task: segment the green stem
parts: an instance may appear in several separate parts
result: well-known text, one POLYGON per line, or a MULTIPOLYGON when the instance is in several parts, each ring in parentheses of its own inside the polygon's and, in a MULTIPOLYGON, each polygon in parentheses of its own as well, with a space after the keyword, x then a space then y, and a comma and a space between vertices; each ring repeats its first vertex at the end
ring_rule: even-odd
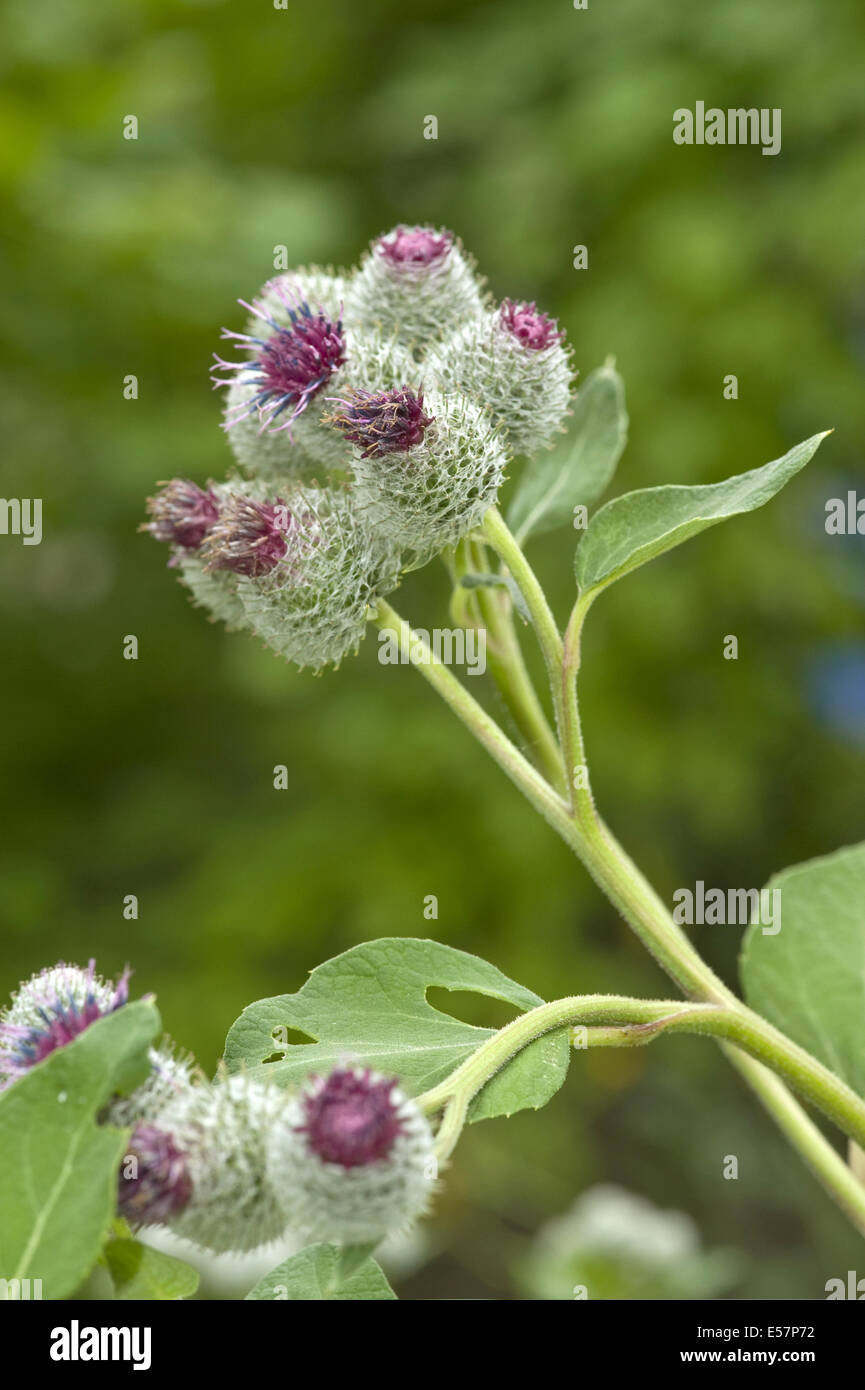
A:
POLYGON ((491 507, 485 514, 481 531, 510 573, 525 601, 545 662, 553 696, 557 726, 561 737, 563 715, 559 675, 562 665, 563 652, 562 639, 543 590, 521 548, 507 526, 496 507, 491 507))
MULTIPOLYGON (((741 1021, 743 1038, 755 1038, 760 1025, 769 1026, 741 1002, 712 971, 672 919, 660 898, 598 817, 590 797, 576 801, 572 810, 510 741, 495 722, 400 616, 382 599, 374 616, 380 627, 397 630, 415 666, 551 826, 565 840, 664 969, 694 999, 727 1006, 741 1021)), ((780 1081, 737 1040, 735 1045, 724 1044, 726 1053, 828 1191, 861 1230, 865 1230, 865 1188, 780 1081)), ((561 670, 558 674, 566 764, 583 749, 575 687, 581 628, 589 604, 584 598, 577 603, 568 628, 561 670)), ((791 1062, 774 1039, 760 1055, 782 1072, 791 1062)), ((821 1065, 804 1053, 809 1067, 821 1065)), ((784 1045, 796 1046, 778 1034, 784 1045)))
POLYGON ((563 747, 566 766, 585 770, 584 785, 574 788, 573 812, 559 832, 661 966, 689 996, 699 999, 730 1003, 740 1002, 703 960, 684 932, 674 923, 664 903, 598 815, 590 787, 576 691, 576 678, 579 667, 582 626, 593 598, 578 598, 566 630, 560 675, 563 715, 563 747))
POLYGON ((379 600, 374 620, 381 629, 394 631, 399 635, 400 645, 408 652, 410 661, 469 729, 532 804, 551 825, 558 827, 567 815, 567 806, 541 775, 508 738, 483 708, 438 658, 427 643, 383 600, 379 600))
MULTIPOLYGON (((426 1093, 417 1102, 426 1110, 435 1110, 461 1096, 467 1102, 513 1057, 537 1037, 567 1025, 618 1024, 620 1046, 641 1046, 666 1033, 683 1033, 709 1036, 731 1042, 758 1060, 768 1064, 859 1145, 865 1140, 865 1102, 826 1067, 760 1017, 740 1008, 664 1000, 656 1001, 604 995, 573 996, 542 1005, 518 1017, 483 1044, 439 1086, 426 1093)), ((861 1189, 865 1212, 865 1188, 861 1189)))
POLYGON ((466 1120, 468 1105, 471 1097, 467 1092, 455 1093, 449 1100, 445 1108, 443 1117, 435 1136, 435 1155, 440 1162, 448 1159, 458 1141, 466 1120))
MULTIPOLYGON (((567 786, 560 749, 527 670, 513 620, 513 607, 508 591, 501 586, 475 589, 474 597, 488 636, 487 655, 490 672, 516 726, 551 785, 564 797, 567 793, 567 786)), ((481 573, 488 572, 484 546, 478 545, 474 561, 475 569, 481 573)))

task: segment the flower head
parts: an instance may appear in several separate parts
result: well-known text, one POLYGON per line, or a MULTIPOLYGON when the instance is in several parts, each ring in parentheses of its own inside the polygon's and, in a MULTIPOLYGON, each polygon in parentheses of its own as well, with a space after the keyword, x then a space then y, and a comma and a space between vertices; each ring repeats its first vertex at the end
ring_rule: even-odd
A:
POLYGON ((508 450, 515 455, 532 455, 551 444, 562 433, 572 397, 574 376, 564 333, 553 318, 539 311, 534 303, 505 299, 497 309, 485 313, 481 318, 464 322, 454 333, 432 345, 425 360, 425 369, 443 392, 460 391, 487 407, 493 424, 506 431, 508 450))
POLYGON ((236 379, 254 388, 225 423, 226 429, 257 410, 262 430, 284 431, 305 411, 310 401, 345 361, 345 345, 341 320, 333 321, 323 309, 312 310, 306 300, 293 296, 291 288, 279 281, 273 281, 268 288, 281 302, 288 316, 288 323, 279 323, 264 301, 238 301, 270 330, 266 337, 223 329, 222 338, 235 339, 250 355, 249 360, 236 363, 228 362, 214 354, 216 365, 211 378, 215 387, 230 386, 236 379))
POLYGON ((137 1158, 131 1180, 121 1177, 119 1193, 122 1213, 137 1225, 164 1224, 202 1247, 218 1252, 252 1250, 281 1236, 287 1222, 266 1168, 267 1137, 286 1110, 288 1099, 280 1088, 240 1073, 183 1089, 160 1110, 153 1123, 141 1123, 133 1133, 128 1157, 137 1158))
POLYGON ((151 1070, 145 1081, 128 1094, 114 1096, 99 1118, 118 1128, 131 1127, 154 1120, 167 1103, 204 1080, 203 1075, 191 1054, 178 1050, 169 1038, 165 1038, 159 1046, 150 1048, 148 1054, 151 1070))
POLYGON ((260 502, 240 494, 232 494, 227 498, 217 523, 210 532, 202 552, 208 570, 226 570, 241 575, 256 577, 267 573, 275 567, 288 551, 288 540, 296 519, 279 497, 274 503, 260 502))
POLYGON ((481 285, 474 272, 474 263, 451 232, 428 227, 399 225, 376 239, 345 286, 345 316, 352 333, 373 328, 388 336, 393 334, 416 355, 422 354, 428 342, 482 313, 481 285))
POLYGON ((428 228, 419 226, 409 227, 400 225, 373 243, 374 252, 395 267, 426 267, 440 263, 453 247, 453 236, 449 231, 436 232, 428 228))
POLYGON ((114 985, 95 974, 95 962, 91 960, 86 971, 76 966, 64 964, 42 971, 20 986, 9 1006, 0 1016, 0 1086, 8 1085, 57 1049, 71 1042, 97 1020, 113 1012, 128 1001, 128 968, 114 985))
POLYGON ((187 1157, 170 1133, 153 1124, 141 1123, 134 1130, 118 1176, 118 1211, 133 1225, 163 1224, 188 1205, 194 1190, 187 1157))
POLYGON ((376 1240, 411 1223, 426 1208, 435 1174, 432 1133, 420 1109, 402 1094, 395 1079, 385 1078, 366 1069, 338 1067, 326 1078, 312 1078, 293 1101, 270 1135, 267 1167, 291 1228, 312 1239, 350 1242, 376 1240))
POLYGON ((371 1073, 337 1069, 323 1081, 318 1080, 303 1098, 303 1123, 297 1127, 306 1137, 309 1150, 322 1160, 350 1168, 387 1158, 404 1124, 399 1105, 394 1103, 393 1094, 397 1086, 396 1079, 374 1078, 371 1073))
POLYGON ((193 483, 183 479, 174 479, 161 486, 161 491, 147 500, 146 507, 151 519, 139 528, 149 532, 158 540, 175 544, 185 549, 197 549, 218 518, 219 512, 216 495, 210 490, 203 490, 193 483))
POLYGON ((311 666, 315 671, 328 664, 338 664, 349 652, 356 651, 366 631, 370 608, 377 596, 394 588, 400 577, 400 554, 387 538, 374 533, 350 489, 295 486, 288 494, 292 521, 285 555, 270 571, 253 577, 237 576, 236 583, 246 625, 273 650, 299 666, 311 666))
POLYGON ((393 390, 374 392, 358 388, 347 390, 345 397, 333 401, 340 408, 324 418, 325 423, 329 423, 341 430, 346 440, 361 449, 364 458, 405 451, 422 442, 426 428, 433 422, 434 417, 424 413, 422 391, 415 392, 407 385, 393 390))
POLYGON ((533 351, 539 351, 563 340, 565 336, 554 319, 538 310, 534 302, 516 302, 506 298, 499 308, 499 326, 514 337, 526 348, 533 351))
POLYGON ((412 565, 422 564, 446 546, 454 545, 475 526, 495 499, 504 476, 506 461, 501 432, 493 428, 484 409, 454 387, 447 395, 434 386, 427 401, 405 389, 385 396, 386 405, 371 409, 368 399, 345 409, 336 421, 362 446, 353 453, 350 462, 357 505, 373 532, 412 554, 412 565))

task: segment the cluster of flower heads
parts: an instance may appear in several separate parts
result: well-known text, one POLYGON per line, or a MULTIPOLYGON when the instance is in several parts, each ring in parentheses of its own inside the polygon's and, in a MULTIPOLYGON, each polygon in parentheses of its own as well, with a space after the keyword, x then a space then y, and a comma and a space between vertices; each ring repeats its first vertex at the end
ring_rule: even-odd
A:
MULTIPOLYGON (((102 1122, 131 1130, 118 1178, 118 1212, 135 1228, 165 1226, 212 1252, 247 1252, 291 1232, 304 1238, 350 1243, 377 1240, 406 1228, 427 1209, 436 1174, 432 1132, 420 1109, 400 1091, 397 1080, 345 1063, 291 1092, 248 1073, 220 1074, 210 1083, 190 1059, 166 1043, 150 1050, 151 1074, 131 1095, 114 1097, 102 1113, 102 1122)), ((128 1001, 128 970, 116 984, 99 978, 92 961, 86 970, 63 963, 24 982, 0 1017, 0 1084, 7 1088, 37 1064, 128 1001)))
POLYGON ((249 629, 289 660, 318 669, 357 649, 375 601, 398 585, 400 575, 468 535, 495 501, 512 457, 548 447, 562 430, 574 386, 564 335, 554 320, 529 302, 490 303, 471 259, 450 231, 399 226, 376 240, 352 273, 305 267, 273 278, 252 301, 239 301, 250 317, 244 331, 222 330, 239 354, 237 361, 215 355, 212 383, 226 392, 223 426, 239 470, 224 483, 201 488, 183 478, 170 481, 149 501, 145 530, 173 547, 171 563, 198 603, 230 627, 249 629))

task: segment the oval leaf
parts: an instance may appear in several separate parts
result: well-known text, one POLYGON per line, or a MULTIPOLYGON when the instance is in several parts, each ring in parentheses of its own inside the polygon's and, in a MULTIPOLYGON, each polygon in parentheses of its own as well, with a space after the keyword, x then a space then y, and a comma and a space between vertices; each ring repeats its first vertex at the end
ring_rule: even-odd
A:
POLYGON ((378 1264, 368 1256, 359 1266, 352 1267, 352 1263, 344 1261, 341 1247, 330 1244, 318 1244, 306 1248, 282 1263, 262 1279, 246 1296, 247 1301, 271 1300, 284 1301, 351 1301, 392 1300, 397 1298, 378 1264))
MULTIPOLYGON (((233 1025, 226 1040, 225 1061, 230 1071, 266 1064, 269 1076, 282 1085, 297 1084, 314 1071, 325 1071, 348 1058, 399 1078, 407 1094, 416 1095, 441 1082, 496 1031, 467 1025, 430 1006, 425 995, 430 987, 474 992, 508 1002, 524 1012, 544 1002, 478 957, 428 940, 387 938, 357 946, 316 968, 300 991, 252 1003, 233 1025), (317 1040, 309 1044, 280 1042, 294 1029, 317 1040)), ((569 1060, 567 1029, 538 1038, 488 1083, 476 1098, 469 1117, 476 1120, 542 1106, 562 1086, 569 1060)))
POLYGON ((56 1301, 73 1294, 95 1263, 116 1207, 117 1168, 124 1151, 128 1132, 98 1125, 96 1116, 115 1091, 127 1091, 144 1080, 150 1070, 147 1049, 159 1030, 159 1015, 151 1001, 137 1001, 92 1024, 73 1042, 58 1049, 0 1094, 0 1277, 42 1279, 42 1297, 56 1301))
POLYGON ((531 535, 543 533, 572 521, 575 505, 588 505, 597 499, 609 484, 625 446, 628 426, 623 380, 609 361, 586 379, 575 399, 572 423, 564 440, 551 452, 534 458, 528 462, 508 512, 508 523, 520 545, 531 535))
POLYGON ((859 1094, 865 1097, 865 1050, 862 1035, 865 1018, 865 843, 788 869, 770 879, 768 888, 779 892, 781 930, 770 935, 755 921, 745 935, 741 964, 743 984, 748 1003, 839 1075, 859 1094))
POLYGON ((764 466, 713 485, 697 486, 667 486, 631 492, 606 503, 593 517, 578 550, 575 565, 577 581, 583 592, 599 589, 704 530, 732 516, 750 512, 766 504, 810 459, 829 430, 798 444, 784 456, 764 466))

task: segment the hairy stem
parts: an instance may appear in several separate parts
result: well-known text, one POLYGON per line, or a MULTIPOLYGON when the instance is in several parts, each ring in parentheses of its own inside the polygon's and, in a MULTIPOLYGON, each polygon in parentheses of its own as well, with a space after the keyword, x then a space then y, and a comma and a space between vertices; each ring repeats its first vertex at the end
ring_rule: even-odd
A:
POLYGON ((396 631, 409 654, 410 661, 469 729, 532 804, 549 823, 557 827, 567 815, 567 805, 453 674, 436 656, 428 644, 383 600, 379 600, 374 620, 381 629, 396 631))
POLYGON ((482 530, 484 537, 496 552, 517 586, 526 604, 545 662, 552 692, 557 726, 561 738, 563 713, 559 676, 562 664, 563 650, 561 635, 542 588, 524 554, 496 507, 492 507, 485 513, 482 530))
MULTIPOLYGON (((513 720, 541 770, 560 795, 567 796, 567 786, 560 748, 528 672, 513 621, 513 604, 505 587, 479 587, 473 592, 478 611, 488 635, 487 656, 490 672, 513 720)), ((484 545, 478 544, 474 548, 473 561, 476 572, 489 573, 484 545)))
MULTIPOLYGON (((566 769, 586 771, 585 777, 574 778, 572 802, 566 802, 505 736, 494 721, 390 606, 380 600, 375 619, 381 627, 396 628, 407 645, 413 663, 534 806, 576 853, 593 878, 665 970, 693 1000, 724 1006, 724 1027, 732 1027, 728 1016, 735 1015, 739 1032, 721 1046, 819 1180, 861 1231, 865 1232, 865 1188, 777 1076, 784 1075, 822 1108, 855 1140, 861 1133, 856 1112, 849 1110, 850 1098, 834 1089, 843 1083, 743 1004, 712 971, 668 913, 663 902, 597 814, 588 780, 576 689, 582 625, 594 595, 577 599, 562 646, 544 594, 519 547, 494 509, 484 533, 505 561, 528 605, 547 661, 566 769)), ((606 1046, 615 1040, 606 1034, 606 1046)))
MULTIPOLYGON (((865 1102, 826 1067, 760 1017, 736 1007, 663 1000, 656 1001, 605 995, 573 996, 536 1007, 497 1032, 440 1085, 423 1095, 418 1102, 425 1110, 434 1110, 462 1095, 468 1102, 506 1063, 537 1037, 566 1025, 617 1024, 619 1046, 643 1045, 666 1033, 684 1033, 709 1036, 736 1044, 751 1056, 767 1064, 834 1122, 849 1138, 861 1144, 865 1138, 865 1102)), ((865 1187, 861 1192, 865 1211, 865 1187)))

